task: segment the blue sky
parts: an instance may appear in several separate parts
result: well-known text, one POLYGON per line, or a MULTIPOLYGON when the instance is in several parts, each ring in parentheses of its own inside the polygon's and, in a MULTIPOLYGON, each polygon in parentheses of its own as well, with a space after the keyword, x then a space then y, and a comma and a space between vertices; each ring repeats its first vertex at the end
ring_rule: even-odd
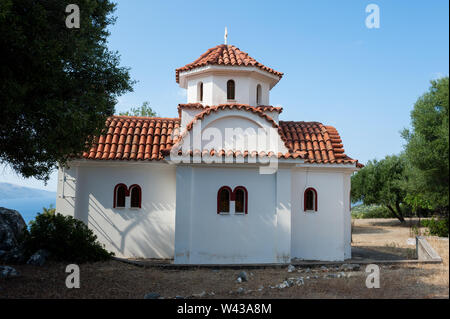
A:
MULTIPOLYGON (((262 63, 284 73, 282 80, 271 91, 271 105, 284 107, 281 120, 318 121, 337 128, 343 140, 346 153, 364 163, 371 159, 401 152, 403 144, 399 132, 410 124, 410 112, 416 99, 427 90, 431 79, 449 75, 449 9, 447 0, 419 1, 398 0, 394 1, 253 1, 174 1, 123 0, 117 2, 116 24, 110 28, 109 48, 120 52, 122 65, 130 67, 132 78, 138 81, 132 92, 120 97, 116 109, 121 112, 148 100, 159 116, 177 117, 177 104, 185 102, 185 92, 175 83, 175 69, 193 61, 208 49, 223 42, 224 27, 228 26, 228 43, 238 47, 262 63), (376 3, 380 9, 380 29, 368 29, 365 24, 367 4, 376 3)), ((26 186, 56 190, 56 176, 55 172, 47 185, 33 179, 26 180, 19 177, 6 167, 0 169, 0 180, 26 186)))

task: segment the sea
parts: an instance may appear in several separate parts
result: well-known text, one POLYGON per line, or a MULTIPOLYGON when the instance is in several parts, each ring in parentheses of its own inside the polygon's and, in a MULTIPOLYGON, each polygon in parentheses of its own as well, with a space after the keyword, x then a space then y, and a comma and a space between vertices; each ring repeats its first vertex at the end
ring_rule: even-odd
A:
POLYGON ((44 207, 46 208, 55 207, 56 205, 56 192, 53 196, 30 197, 26 198, 0 199, 0 207, 3 207, 16 210, 21 214, 25 221, 28 226, 31 220, 34 220, 37 214, 42 212, 44 207))

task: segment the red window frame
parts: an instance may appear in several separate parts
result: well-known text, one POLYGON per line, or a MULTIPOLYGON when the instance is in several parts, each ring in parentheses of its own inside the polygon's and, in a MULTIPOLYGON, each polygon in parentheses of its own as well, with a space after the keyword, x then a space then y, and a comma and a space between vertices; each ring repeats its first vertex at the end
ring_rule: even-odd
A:
POLYGON ((235 100, 235 81, 232 79, 231 79, 227 81, 227 100, 235 100))
MULTIPOLYGON (((235 202, 236 198, 236 194, 237 190, 243 190, 244 194, 244 213, 247 214, 248 214, 248 193, 247 189, 243 186, 236 186, 233 192, 233 199, 235 202)), ((241 213, 240 211, 239 213, 241 213)), ((235 212, 236 214, 236 211, 235 212)))
POLYGON ((130 208, 141 208, 142 195, 142 191, 141 187, 137 184, 134 184, 129 187, 128 192, 131 199, 133 189, 136 189, 138 192, 138 196, 139 198, 138 202, 138 206, 131 206, 132 202, 130 200, 130 208))
POLYGON ((125 204, 126 202, 125 200, 124 206, 117 206, 117 200, 118 200, 117 196, 118 188, 120 187, 124 187, 125 189, 125 197, 127 197, 129 193, 128 194, 128 189, 126 185, 122 183, 120 183, 115 186, 114 191, 113 208, 118 208, 116 207, 125 208, 125 204))
POLYGON ((307 204, 306 206, 307 200, 307 192, 312 191, 314 194, 314 208, 313 210, 317 212, 318 208, 318 199, 317 192, 314 188, 310 187, 306 189, 304 193, 304 210, 306 213, 307 209, 307 204))
MULTIPOLYGON (((218 190, 217 197, 217 214, 219 214, 221 213, 220 208, 220 195, 222 190, 226 189, 228 191, 229 195, 229 201, 230 203, 233 199, 234 200, 233 192, 231 188, 227 186, 223 186, 218 190)), ((229 206, 230 208, 230 204, 229 202, 229 206)), ((226 213, 225 211, 224 213, 226 213)))

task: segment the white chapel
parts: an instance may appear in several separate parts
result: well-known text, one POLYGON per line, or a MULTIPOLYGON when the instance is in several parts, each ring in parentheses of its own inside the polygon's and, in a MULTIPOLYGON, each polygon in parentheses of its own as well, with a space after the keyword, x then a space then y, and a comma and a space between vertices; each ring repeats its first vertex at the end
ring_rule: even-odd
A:
POLYGON ((270 105, 270 91, 282 78, 283 74, 260 63, 235 46, 224 44, 209 49, 196 60, 176 70, 176 82, 187 91, 187 100, 177 106, 178 116, 172 118, 154 117, 112 116, 107 119, 102 134, 96 138, 89 150, 59 169, 56 211, 82 220, 92 229, 105 248, 119 257, 140 258, 172 258, 176 264, 226 264, 289 263, 292 259, 305 260, 340 261, 351 257, 350 176, 363 165, 345 154, 341 138, 336 128, 317 122, 306 122, 282 118, 282 108, 270 105))

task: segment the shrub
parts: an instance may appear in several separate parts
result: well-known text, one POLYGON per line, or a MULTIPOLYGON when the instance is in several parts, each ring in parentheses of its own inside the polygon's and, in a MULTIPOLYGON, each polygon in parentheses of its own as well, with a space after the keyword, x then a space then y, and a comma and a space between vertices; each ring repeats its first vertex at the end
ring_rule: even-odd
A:
POLYGON ((431 235, 442 237, 448 237, 449 233, 449 221, 448 216, 447 218, 435 219, 434 218, 427 220, 423 220, 421 221, 421 225, 428 228, 430 236, 431 235))
POLYGON ((35 220, 30 222, 30 230, 26 232, 22 239, 25 252, 28 256, 40 249, 47 249, 51 254, 51 258, 60 261, 65 261, 81 263, 83 262, 107 260, 113 255, 104 249, 102 245, 97 240, 97 236, 81 221, 69 216, 65 216, 50 210, 36 216, 35 220))

